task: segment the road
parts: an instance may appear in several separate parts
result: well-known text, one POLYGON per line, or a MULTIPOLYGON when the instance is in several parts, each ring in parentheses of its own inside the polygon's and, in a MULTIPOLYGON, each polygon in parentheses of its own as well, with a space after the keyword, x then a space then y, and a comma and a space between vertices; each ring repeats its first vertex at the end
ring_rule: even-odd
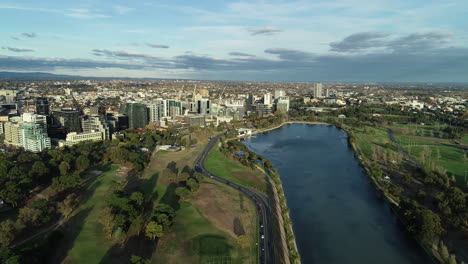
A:
POLYGON ((209 153, 216 144, 222 135, 217 135, 219 136, 212 137, 203 151, 195 161, 195 170, 212 179, 230 186, 238 190, 243 193, 256 205, 258 213, 258 226, 260 241, 259 239, 260 256, 259 260, 261 264, 275 263, 274 258, 272 235, 272 227, 271 222, 272 216, 270 207, 266 195, 258 191, 250 189, 217 176, 209 172, 204 165, 206 159, 209 153))

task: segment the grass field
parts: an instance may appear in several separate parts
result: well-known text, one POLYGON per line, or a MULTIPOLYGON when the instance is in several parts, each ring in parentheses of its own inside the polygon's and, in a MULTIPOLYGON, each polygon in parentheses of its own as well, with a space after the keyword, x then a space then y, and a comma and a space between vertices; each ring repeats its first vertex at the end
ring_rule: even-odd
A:
MULTIPOLYGON (((468 165, 464 159, 464 151, 455 145, 451 140, 447 139, 445 133, 438 131, 445 126, 437 125, 426 126, 404 125, 397 125, 393 127, 395 134, 395 138, 403 149, 413 157, 417 159, 421 157, 421 153, 426 150, 426 151, 430 152, 430 159, 431 161, 447 170, 449 177, 454 176, 458 185, 465 185, 465 174, 468 173, 468 165)), ((463 142, 467 136, 465 136, 460 140, 463 142)))
POLYGON ((206 169, 218 176, 233 182, 249 187, 264 191, 266 190, 266 181, 265 177, 262 173, 257 170, 253 170, 249 168, 244 167, 238 162, 225 157, 217 149, 213 149, 209 154, 207 159, 205 163, 206 169))
POLYGON ((99 217, 101 209, 105 207, 106 203, 106 198, 113 184, 120 179, 116 179, 116 171, 121 167, 118 165, 111 165, 104 170, 102 174, 93 181, 88 188, 90 194, 89 198, 80 206, 74 218, 71 219, 65 234, 67 241, 72 241, 73 244, 67 258, 72 263, 99 263, 106 253, 115 243, 107 238, 103 231, 99 222, 99 217))
POLYGON ((361 151, 367 158, 372 159, 372 147, 378 148, 382 148, 386 151, 392 151, 386 148, 386 144, 392 144, 388 137, 387 131, 384 129, 380 129, 369 127, 365 127, 361 128, 353 128, 352 130, 354 137, 354 141, 358 147, 361 151))
POLYGON ((257 258, 256 237, 256 214, 255 207, 246 199, 240 198, 238 191, 214 182, 206 182, 201 185, 200 191, 187 201, 181 202, 173 228, 174 232, 164 237, 159 241, 157 249, 153 259, 156 263, 223 263, 219 260, 231 260, 227 263, 256 263, 257 258), (243 250, 236 243, 236 236, 233 230, 233 221, 237 217, 242 218, 243 228, 251 243, 250 248, 243 250))

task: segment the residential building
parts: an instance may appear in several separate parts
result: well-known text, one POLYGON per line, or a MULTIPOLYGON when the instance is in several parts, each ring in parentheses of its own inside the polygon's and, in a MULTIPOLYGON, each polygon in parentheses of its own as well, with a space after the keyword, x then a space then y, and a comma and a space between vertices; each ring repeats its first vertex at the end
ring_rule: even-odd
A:
POLYGON ((11 145, 16 146, 20 146, 20 124, 16 122, 5 122, 4 125, 5 143, 11 145))
POLYGON ((314 98, 321 98, 323 97, 322 90, 322 83, 315 83, 314 86, 314 98))
POLYGON ((29 122, 25 122, 20 125, 19 129, 20 131, 20 145, 25 149, 34 152, 40 152, 46 149, 51 149, 51 140, 47 134, 46 124, 40 123, 29 122))
POLYGON ((281 97, 285 96, 285 94, 284 90, 275 90, 274 95, 275 100, 279 99, 281 97))
POLYGON ((23 122, 27 122, 38 123, 43 124, 46 128, 47 124, 47 118, 45 115, 41 115, 32 113, 24 113, 23 112, 22 117, 23 122))
POLYGON ((264 103, 266 105, 272 105, 272 94, 270 93, 266 93, 264 96, 263 104, 264 103))
POLYGON ((101 132, 102 134, 102 138, 103 140, 107 140, 111 139, 109 126, 108 125, 104 117, 99 115, 93 115, 85 117, 82 120, 82 125, 83 131, 84 133, 101 132))
POLYGON ((287 113, 289 110, 290 102, 289 97, 285 96, 278 98, 276 105, 276 110, 281 112, 282 113, 287 113))

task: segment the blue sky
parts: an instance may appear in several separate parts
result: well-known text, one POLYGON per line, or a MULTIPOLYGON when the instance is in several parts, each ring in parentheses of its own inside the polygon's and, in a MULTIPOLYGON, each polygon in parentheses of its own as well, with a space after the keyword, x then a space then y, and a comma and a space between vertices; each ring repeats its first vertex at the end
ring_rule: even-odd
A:
POLYGON ((397 0, 259 1, 225 1, 219 0, 177 1, 63 1, 1 0, 0 5, 0 71, 38 71, 62 74, 77 74, 85 76, 183 78, 289 81, 373 81, 468 82, 468 0, 397 0))

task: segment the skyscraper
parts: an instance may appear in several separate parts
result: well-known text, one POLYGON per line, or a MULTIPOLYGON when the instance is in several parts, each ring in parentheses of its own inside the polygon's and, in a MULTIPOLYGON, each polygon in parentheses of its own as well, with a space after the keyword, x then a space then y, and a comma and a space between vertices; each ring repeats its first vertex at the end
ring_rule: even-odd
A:
POLYGON ((50 111, 48 99, 44 97, 38 97, 40 98, 36 98, 36 113, 40 115, 48 115, 51 113, 49 113, 50 111))
POLYGON ((148 113, 146 105, 139 103, 126 103, 122 105, 119 112, 128 116, 128 120, 129 128, 145 128, 148 123, 148 113))
POLYGON ((321 98, 323 97, 322 92, 322 83, 315 83, 314 86, 314 98, 321 98))
POLYGON ((250 91, 246 99, 245 104, 245 110, 248 111, 252 111, 253 109, 253 104, 254 100, 253 95, 250 91))
POLYGON ((289 110, 290 105, 290 101, 289 97, 285 96, 278 98, 277 102, 276 103, 276 110, 282 112, 280 113, 286 114, 289 110))
POLYGON ((264 104, 267 105, 271 105, 272 103, 272 94, 270 93, 266 93, 264 96, 264 104))

